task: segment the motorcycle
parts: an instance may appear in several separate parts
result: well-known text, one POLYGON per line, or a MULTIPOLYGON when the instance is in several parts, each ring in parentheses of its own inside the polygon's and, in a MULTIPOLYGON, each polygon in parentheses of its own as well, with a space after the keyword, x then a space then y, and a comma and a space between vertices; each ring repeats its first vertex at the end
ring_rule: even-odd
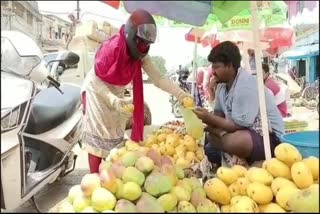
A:
MULTIPOLYGON (((7 210, 15 209, 30 199, 36 210, 40 212, 34 196, 47 185, 52 183, 58 179, 67 175, 74 170, 77 157, 75 147, 80 141, 82 125, 82 114, 80 106, 80 87, 72 84, 61 84, 50 76, 40 49, 32 39, 21 32, 11 31, 1 31, 1 135, 1 208, 7 210)), ((79 55, 67 51, 59 60, 63 65, 70 66, 79 63, 79 55)))
MULTIPOLYGON (((171 104, 171 111, 177 119, 182 117, 182 115, 180 111, 180 104, 176 98, 172 95, 170 95, 169 101, 171 104)), ((188 92, 188 88, 186 84, 185 80, 181 81, 179 79, 179 75, 177 74, 174 75, 169 78, 174 82, 178 84, 180 88, 181 88, 187 92, 188 92)))

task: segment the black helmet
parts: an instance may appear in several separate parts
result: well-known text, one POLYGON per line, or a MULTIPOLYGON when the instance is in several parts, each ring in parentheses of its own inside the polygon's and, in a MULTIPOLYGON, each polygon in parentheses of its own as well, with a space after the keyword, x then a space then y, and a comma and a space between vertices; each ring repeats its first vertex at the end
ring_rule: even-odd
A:
POLYGON ((141 59, 146 56, 150 48, 150 44, 155 42, 157 34, 156 23, 152 16, 147 11, 143 10, 135 10, 131 15, 125 25, 125 29, 126 41, 131 56, 136 59, 141 59))

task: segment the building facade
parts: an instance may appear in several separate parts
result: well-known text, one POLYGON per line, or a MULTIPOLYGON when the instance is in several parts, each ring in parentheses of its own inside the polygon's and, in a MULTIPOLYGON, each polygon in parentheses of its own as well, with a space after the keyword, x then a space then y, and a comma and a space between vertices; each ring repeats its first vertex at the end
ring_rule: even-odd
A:
POLYGON ((13 30, 22 32, 31 37, 39 46, 43 52, 57 51, 66 47, 67 40, 70 35, 70 30, 71 22, 66 21, 56 16, 52 15, 44 15, 39 12, 38 3, 35 1, 1 1, 1 30, 13 30))
POLYGON ((300 77, 305 77, 306 82, 313 83, 319 76, 319 1, 287 1, 288 7, 288 15, 290 24, 295 28, 296 36, 296 41, 294 46, 283 54, 282 57, 287 58, 289 62, 291 68, 296 66, 297 76, 300 77))
POLYGON ((42 17, 40 13, 39 14, 38 3, 35 1, 1 1, 1 30, 14 30, 22 32, 31 37, 37 42, 39 43, 41 38, 40 39, 41 31, 41 23, 42 17))
POLYGON ((54 15, 44 15, 42 16, 41 37, 41 46, 44 52, 48 52, 57 51, 61 49, 65 49, 66 47, 67 42, 70 36, 70 32, 71 22, 68 22, 54 15))

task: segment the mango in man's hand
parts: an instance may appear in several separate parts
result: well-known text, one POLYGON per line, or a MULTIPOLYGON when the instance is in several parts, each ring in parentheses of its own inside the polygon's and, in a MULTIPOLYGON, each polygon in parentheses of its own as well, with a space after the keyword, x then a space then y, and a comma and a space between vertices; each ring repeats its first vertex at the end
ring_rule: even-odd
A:
POLYGON ((193 99, 190 97, 187 97, 183 98, 183 106, 186 108, 194 108, 195 105, 193 99))

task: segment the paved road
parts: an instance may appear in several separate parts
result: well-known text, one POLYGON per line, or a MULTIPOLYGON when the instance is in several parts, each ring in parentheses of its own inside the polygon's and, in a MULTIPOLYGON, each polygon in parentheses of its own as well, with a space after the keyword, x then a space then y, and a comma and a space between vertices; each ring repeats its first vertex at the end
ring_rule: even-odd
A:
MULTIPOLYGON (((71 186, 79 184, 81 179, 88 171, 87 155, 85 151, 81 151, 77 162, 75 171, 71 173, 67 176, 56 182, 48 186, 39 193, 36 198, 40 207, 42 211, 46 212, 51 209, 54 205, 66 197, 71 186)), ((149 104, 151 111, 153 119, 153 124, 160 125, 168 121, 175 119, 171 113, 171 107, 169 101, 169 95, 157 88, 150 84, 145 84, 144 90, 146 102, 149 104)), ((308 118, 313 118, 311 125, 312 129, 319 129, 319 117, 315 111, 311 112, 309 110, 308 118)), ((35 209, 27 202, 20 207, 14 210, 14 212, 35 212, 35 209)), ((305 108, 296 108, 295 112, 299 114, 304 114, 306 110, 305 108)), ((70 80, 71 76, 66 76, 62 79, 67 81, 70 80)), ((72 82, 81 83, 81 81, 78 77, 78 79, 72 82)))

